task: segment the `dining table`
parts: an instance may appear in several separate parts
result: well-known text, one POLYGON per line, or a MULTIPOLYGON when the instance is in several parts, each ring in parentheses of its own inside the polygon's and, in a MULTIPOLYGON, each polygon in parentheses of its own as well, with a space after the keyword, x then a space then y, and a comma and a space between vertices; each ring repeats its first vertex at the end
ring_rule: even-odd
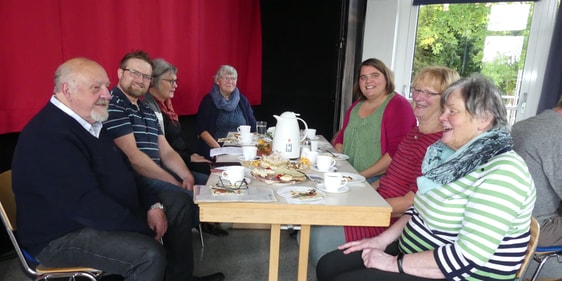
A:
POLYGON ((334 226, 389 226, 392 208, 357 172, 345 159, 345 155, 337 153, 332 145, 322 136, 318 136, 319 144, 319 152, 334 156, 337 160, 334 170, 359 177, 359 181, 349 182, 344 192, 319 192, 321 199, 309 201, 301 201, 293 199, 282 192, 288 189, 311 188, 317 188, 324 174, 312 168, 301 170, 306 176, 306 180, 296 183, 268 183, 258 180, 251 175, 251 167, 247 167, 246 177, 249 184, 242 194, 226 195, 215 195, 209 190, 221 181, 221 170, 230 165, 241 165, 243 160, 240 154, 225 154, 216 156, 217 169, 209 177, 207 184, 194 187, 194 202, 199 205, 200 221, 209 222, 222 222, 270 225, 270 243, 268 280, 273 281, 278 280, 280 255, 280 240, 282 226, 287 225, 300 226, 300 234, 298 258, 297 280, 302 281, 307 280, 309 247, 311 226, 317 225, 334 226))

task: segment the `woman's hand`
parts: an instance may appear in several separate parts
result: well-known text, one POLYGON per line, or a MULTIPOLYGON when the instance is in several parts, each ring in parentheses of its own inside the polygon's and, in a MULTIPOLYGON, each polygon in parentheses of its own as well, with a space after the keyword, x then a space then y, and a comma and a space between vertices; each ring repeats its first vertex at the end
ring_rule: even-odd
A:
POLYGON ((190 159, 192 163, 198 162, 199 163, 211 163, 211 161, 200 155, 196 153, 194 153, 190 155, 190 159))
POLYGON ((379 249, 383 250, 385 249, 387 245, 383 245, 383 243, 381 243, 380 239, 377 239, 377 237, 372 237, 374 238, 369 238, 357 241, 352 241, 338 247, 339 250, 344 250, 344 254, 348 254, 353 252, 360 251, 367 249, 379 249))
POLYGON ((383 251, 385 250, 379 249, 365 249, 362 253, 362 259, 365 267, 370 268, 374 268, 387 271, 391 271, 398 272, 397 268, 396 257, 388 254, 383 251))

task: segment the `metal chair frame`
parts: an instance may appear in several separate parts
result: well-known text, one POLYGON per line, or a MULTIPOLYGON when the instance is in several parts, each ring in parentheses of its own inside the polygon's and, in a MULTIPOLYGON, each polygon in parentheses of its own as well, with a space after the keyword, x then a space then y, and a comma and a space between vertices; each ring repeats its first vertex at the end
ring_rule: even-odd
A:
POLYGON ((562 264, 562 245, 557 245, 559 246, 537 247, 532 258, 539 263, 539 264, 534 273, 530 281, 535 281, 538 277, 540 272, 545 264, 550 258, 557 257, 558 262, 562 264))
POLYGON ((16 226, 16 215, 15 200, 11 185, 11 170, 10 170, 0 174, 0 216, 3 223, 16 252, 22 268, 25 274, 34 280, 47 280, 51 278, 68 278, 68 280, 74 280, 78 277, 84 277, 90 280, 95 281, 100 279, 103 273, 101 270, 84 267, 75 267, 53 268, 44 266, 40 264, 33 268, 29 265, 22 249, 19 245, 15 236, 16 226))

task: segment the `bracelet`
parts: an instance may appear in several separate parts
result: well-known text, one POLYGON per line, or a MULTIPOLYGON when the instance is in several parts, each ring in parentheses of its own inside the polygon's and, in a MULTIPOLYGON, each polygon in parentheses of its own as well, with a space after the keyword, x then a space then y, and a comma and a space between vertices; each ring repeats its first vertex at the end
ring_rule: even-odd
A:
POLYGON ((403 265, 403 261, 404 253, 400 252, 397 257, 397 263, 398 271, 400 274, 404 274, 403 265))

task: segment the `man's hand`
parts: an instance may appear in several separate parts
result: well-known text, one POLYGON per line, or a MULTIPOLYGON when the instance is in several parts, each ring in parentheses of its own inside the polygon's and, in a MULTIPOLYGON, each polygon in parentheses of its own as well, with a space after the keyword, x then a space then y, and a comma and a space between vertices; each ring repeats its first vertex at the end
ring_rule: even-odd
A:
POLYGON ((188 190, 193 191, 193 185, 195 184, 193 175, 191 173, 188 175, 183 179, 181 187, 188 190))
POLYGON ((156 234, 155 239, 159 241, 160 241, 166 232, 167 230, 168 224, 166 216, 163 210, 161 209, 152 209, 148 211, 147 215, 147 219, 148 225, 155 233, 156 234))

